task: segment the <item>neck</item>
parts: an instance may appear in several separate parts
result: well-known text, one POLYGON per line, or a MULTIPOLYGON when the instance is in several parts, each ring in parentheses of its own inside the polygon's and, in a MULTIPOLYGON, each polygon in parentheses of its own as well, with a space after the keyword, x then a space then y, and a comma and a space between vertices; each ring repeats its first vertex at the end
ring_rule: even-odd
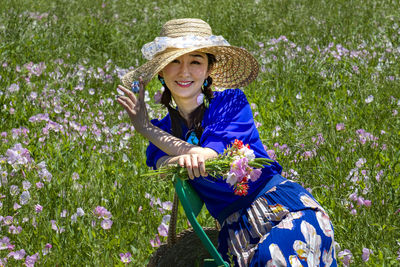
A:
POLYGON ((175 101, 178 107, 178 110, 181 116, 187 121, 188 125, 190 124, 189 115, 199 106, 196 99, 184 100, 186 99, 179 99, 179 101, 175 101))

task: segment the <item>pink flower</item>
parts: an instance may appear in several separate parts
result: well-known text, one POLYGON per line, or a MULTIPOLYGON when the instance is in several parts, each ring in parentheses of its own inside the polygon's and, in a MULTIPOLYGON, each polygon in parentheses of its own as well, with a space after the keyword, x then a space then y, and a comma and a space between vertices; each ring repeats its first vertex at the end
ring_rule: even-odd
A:
POLYGON ((158 235, 156 235, 154 241, 153 239, 151 240, 150 241, 152 247, 158 247, 162 244, 161 243, 160 239, 158 235))
POLYGON ((341 131, 345 129, 344 123, 339 123, 337 124, 336 125, 336 129, 337 131, 341 131))
POLYGON ((130 252, 125 252, 127 253, 120 253, 119 256, 120 254, 120 259, 122 263, 130 263, 131 261, 132 256, 130 252))
POLYGON ((268 155, 271 159, 276 160, 277 159, 276 154, 274 150, 268 150, 266 151, 268 155))
POLYGON ((39 254, 37 253, 31 256, 27 256, 25 260, 25 265, 28 267, 33 267, 36 262, 38 259, 39 254))
POLYGON ((369 259, 370 254, 372 254, 372 250, 371 250, 367 248, 363 248, 362 260, 365 262, 367 262, 369 259))
POLYGON ((42 250, 42 254, 44 255, 47 255, 50 251, 52 247, 53 246, 49 243, 48 243, 44 246, 46 247, 42 250))
POLYGON ((234 173, 237 178, 238 181, 240 182, 247 174, 248 163, 248 159, 245 157, 234 161, 231 165, 231 169, 230 172, 234 173))
POLYGON ((8 255, 8 257, 12 257, 16 260, 21 260, 25 257, 26 253, 24 249, 21 249, 21 250, 13 252, 10 252, 8 255))
POLYGON ((254 182, 260 177, 262 173, 261 169, 252 169, 252 171, 250 173, 250 179, 253 183, 254 182))
POLYGON ((353 255, 352 254, 350 250, 346 249, 344 250, 339 252, 338 254, 338 258, 340 259, 344 266, 349 266, 350 262, 352 262, 353 255))
POLYGON ((372 203, 371 200, 364 200, 364 204, 366 207, 370 207, 372 203))
POLYGON ((106 230, 110 229, 113 223, 112 220, 108 219, 104 219, 101 223, 101 227, 106 230))
POLYGON ((97 206, 93 212, 96 217, 100 219, 100 218, 107 219, 111 218, 112 216, 110 212, 105 208, 101 206, 97 206))
POLYGON ((168 235, 168 226, 164 223, 163 222, 159 225, 158 230, 158 232, 160 236, 162 236, 167 237, 168 235))
POLYGON ((10 240, 8 237, 2 237, 4 238, 0 239, 0 250, 3 250, 8 249, 8 246, 11 245, 10 240))
POLYGON ((35 212, 39 213, 42 212, 43 208, 40 204, 36 204, 35 207, 35 212))

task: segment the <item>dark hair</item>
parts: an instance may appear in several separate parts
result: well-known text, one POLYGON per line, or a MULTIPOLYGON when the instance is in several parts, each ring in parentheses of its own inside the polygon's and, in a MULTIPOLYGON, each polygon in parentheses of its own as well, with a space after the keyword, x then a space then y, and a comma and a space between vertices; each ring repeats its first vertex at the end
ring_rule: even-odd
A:
MULTIPOLYGON (((172 98, 171 92, 169 88, 164 84, 164 91, 161 97, 161 102, 168 110, 170 116, 171 122, 171 127, 172 135, 173 135, 181 139, 182 135, 182 130, 180 122, 185 120, 180 114, 177 110, 170 105, 172 98)), ((193 129, 198 139, 200 140, 203 131, 202 124, 204 113, 206 109, 204 102, 195 109, 189 115, 188 127, 193 129)), ((212 83, 212 79, 210 76, 206 79, 208 83, 207 86, 202 86, 202 92, 208 101, 209 103, 213 97, 213 92, 211 88, 212 83)), ((208 60, 208 71, 212 68, 216 61, 215 55, 206 53, 208 60)), ((158 76, 159 79, 163 77, 158 76)))

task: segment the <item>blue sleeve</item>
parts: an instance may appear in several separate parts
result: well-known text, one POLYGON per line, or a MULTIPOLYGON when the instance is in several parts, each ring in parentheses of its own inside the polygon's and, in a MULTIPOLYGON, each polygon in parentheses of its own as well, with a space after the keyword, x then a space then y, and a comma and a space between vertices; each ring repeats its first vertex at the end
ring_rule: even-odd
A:
MULTIPOLYGON (((150 141, 146 151, 146 164, 154 169, 156 169, 156 164, 159 159, 163 156, 167 155, 166 153, 153 144, 150 141)), ((152 124, 167 132, 170 132, 170 120, 168 115, 161 120, 160 121, 156 119, 151 120, 152 124)))

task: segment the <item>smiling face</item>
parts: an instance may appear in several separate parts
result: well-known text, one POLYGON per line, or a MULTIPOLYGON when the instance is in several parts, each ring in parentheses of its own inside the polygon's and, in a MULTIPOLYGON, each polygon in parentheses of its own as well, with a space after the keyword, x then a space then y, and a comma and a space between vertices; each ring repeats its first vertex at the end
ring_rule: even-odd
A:
POLYGON ((164 79, 167 86, 170 90, 173 97, 178 106, 180 102, 196 101, 196 97, 200 94, 202 85, 204 81, 209 75, 208 58, 205 53, 195 51, 184 55, 176 59, 167 65, 159 74, 164 79))

